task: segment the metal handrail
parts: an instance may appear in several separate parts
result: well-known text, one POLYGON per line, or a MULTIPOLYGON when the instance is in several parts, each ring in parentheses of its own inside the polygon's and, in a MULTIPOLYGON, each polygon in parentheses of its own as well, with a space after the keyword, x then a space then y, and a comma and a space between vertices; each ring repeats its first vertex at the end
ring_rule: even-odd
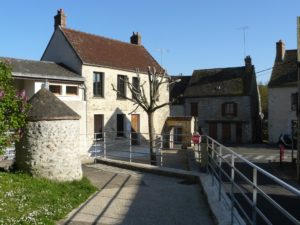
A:
MULTIPOLYGON (((257 174, 258 172, 263 175, 275 182, 290 192, 299 197, 300 197, 300 191, 294 187, 290 185, 254 164, 238 154, 229 148, 224 146, 215 140, 208 136, 203 136, 206 138, 207 150, 209 154, 209 159, 210 159, 208 164, 212 172, 219 182, 219 188, 221 189, 222 177, 221 179, 222 173, 228 179, 232 186, 231 191, 233 191, 233 187, 237 188, 245 199, 248 204, 252 205, 252 218, 251 220, 242 207, 235 198, 233 193, 230 193, 232 198, 231 201, 235 203, 244 215, 248 221, 252 224, 256 224, 256 214, 260 215, 263 220, 268 224, 272 224, 270 221, 256 205, 258 193, 278 210, 282 213, 292 222, 299 225, 300 221, 293 216, 273 199, 261 189, 257 183, 257 174), (253 182, 248 178, 234 166, 234 161, 237 158, 252 168, 253 172, 253 182), (242 189, 234 180, 234 174, 237 173, 245 182, 252 186, 252 200, 246 195, 242 189), (231 154, 232 162, 229 162, 223 158, 222 152, 225 150, 231 154), (222 164, 223 162, 227 164, 231 171, 231 178, 222 168, 222 164)), ((219 200, 221 197, 221 193, 219 190, 219 200)), ((232 221, 233 224, 233 218, 232 221)))

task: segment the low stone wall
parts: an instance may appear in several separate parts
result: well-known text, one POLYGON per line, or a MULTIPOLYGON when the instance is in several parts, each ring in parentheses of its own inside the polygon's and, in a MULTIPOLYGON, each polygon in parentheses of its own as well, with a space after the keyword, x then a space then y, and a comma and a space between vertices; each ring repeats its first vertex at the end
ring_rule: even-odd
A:
POLYGON ((30 172, 34 176, 42 177, 53 180, 64 181, 80 180, 82 177, 82 172, 79 148, 79 124, 78 120, 58 120, 54 121, 44 121, 28 122, 27 129, 24 136, 20 142, 16 147, 17 148, 16 155, 16 164, 17 168, 30 172))

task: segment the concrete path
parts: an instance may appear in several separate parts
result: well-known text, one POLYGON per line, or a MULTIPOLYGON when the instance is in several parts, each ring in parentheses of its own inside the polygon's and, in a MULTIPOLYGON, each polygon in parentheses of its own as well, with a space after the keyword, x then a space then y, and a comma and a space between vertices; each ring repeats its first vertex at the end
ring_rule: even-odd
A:
POLYGON ((72 224, 85 225, 89 224, 114 225, 197 225, 212 225, 213 223, 209 213, 208 205, 206 204, 199 185, 185 182, 181 179, 139 172, 98 164, 88 165, 83 167, 84 173, 99 190, 92 197, 79 207, 71 212, 66 219, 58 222, 59 225, 66 224, 72 224))

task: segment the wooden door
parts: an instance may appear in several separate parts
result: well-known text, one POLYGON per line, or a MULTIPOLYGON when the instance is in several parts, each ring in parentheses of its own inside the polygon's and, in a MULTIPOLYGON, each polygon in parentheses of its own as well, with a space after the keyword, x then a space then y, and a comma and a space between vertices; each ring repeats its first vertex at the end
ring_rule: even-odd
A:
POLYGON ((140 115, 138 114, 132 114, 131 117, 131 140, 132 138, 131 142, 134 146, 135 145, 139 144, 139 136, 140 128, 139 130, 140 126, 140 115))
POLYGON ((236 142, 237 144, 241 144, 242 142, 242 123, 236 123, 236 142))
POLYGON ((229 123, 222 123, 222 137, 223 143, 227 143, 231 141, 231 124, 229 123))
POLYGON ((217 127, 217 123, 209 123, 209 136, 214 139, 217 140, 217 131, 218 131, 217 127))

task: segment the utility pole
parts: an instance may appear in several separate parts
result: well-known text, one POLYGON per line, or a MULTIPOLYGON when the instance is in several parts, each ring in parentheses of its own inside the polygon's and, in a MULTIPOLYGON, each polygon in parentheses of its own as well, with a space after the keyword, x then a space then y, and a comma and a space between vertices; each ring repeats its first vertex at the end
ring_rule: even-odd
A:
POLYGON ((298 94, 297 117, 298 124, 297 125, 298 129, 297 140, 297 179, 300 183, 300 115, 299 117, 300 111, 300 98, 299 94, 300 92, 300 62, 299 63, 300 59, 300 17, 297 17, 297 65, 298 83, 298 94))
POLYGON ((250 28, 248 26, 245 26, 237 28, 237 30, 242 30, 243 32, 243 37, 244 51, 244 59, 246 56, 246 30, 250 28))

